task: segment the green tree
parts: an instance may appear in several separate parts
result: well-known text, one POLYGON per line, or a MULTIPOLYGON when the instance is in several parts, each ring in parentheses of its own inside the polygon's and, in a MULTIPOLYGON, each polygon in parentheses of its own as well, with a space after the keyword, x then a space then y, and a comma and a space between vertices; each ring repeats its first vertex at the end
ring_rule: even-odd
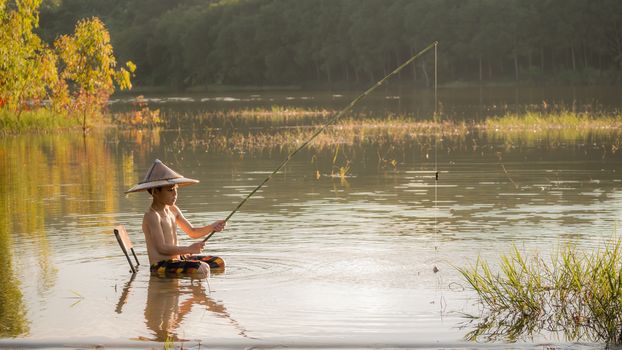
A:
POLYGON ((13 10, 7 11, 7 0, 0 0, 0 58, 0 99, 11 110, 17 113, 18 119, 24 107, 29 102, 36 102, 46 96, 48 91, 58 80, 56 69, 56 58, 54 54, 33 30, 38 27, 38 10, 41 0, 17 0, 12 4, 13 10))
MULTIPOLYGON (((596 2, 590 2, 589 12, 592 16, 591 19, 598 19, 598 26, 589 25, 589 26, 584 25, 581 29, 589 30, 589 41, 588 43, 594 52, 598 57, 598 61, 601 62, 608 59, 612 64, 613 68, 618 70, 622 69, 622 2, 615 0, 604 0, 596 2)), ((602 68, 601 63, 598 68, 602 68)))
POLYGON ((122 90, 131 88, 131 75, 135 69, 135 65, 129 60, 125 66, 115 71, 116 63, 108 31, 100 19, 94 17, 77 22, 73 36, 63 35, 56 40, 55 45, 63 66, 60 76, 67 84, 60 86, 61 91, 56 94, 68 94, 63 89, 69 88, 69 95, 72 99, 72 112, 79 113, 82 118, 83 131, 87 131, 86 122, 87 116, 97 116, 105 106, 110 96, 114 91, 114 82, 122 90))
MULTIPOLYGON (((67 23, 75 23, 75 19, 95 15, 103 19, 116 39, 113 44, 120 57, 133 57, 141 68, 141 74, 136 78, 137 84, 168 86, 176 88, 214 84, 303 84, 309 82, 362 82, 375 79, 431 42, 440 41, 439 69, 442 80, 501 80, 512 79, 538 81, 545 77, 599 72, 604 79, 614 79, 622 70, 622 1, 615 0, 356 0, 187 0, 180 2, 161 0, 45 0, 56 4, 42 9, 42 38, 51 38, 68 30, 67 23)), ((428 82, 431 72, 430 61, 424 57, 402 76, 428 82)))

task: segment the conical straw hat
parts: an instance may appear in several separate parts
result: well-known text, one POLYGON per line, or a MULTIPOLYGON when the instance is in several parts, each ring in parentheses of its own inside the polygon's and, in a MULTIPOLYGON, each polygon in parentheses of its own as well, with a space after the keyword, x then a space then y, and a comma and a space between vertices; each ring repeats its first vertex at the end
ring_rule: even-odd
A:
POLYGON ((156 159, 148 171, 144 179, 135 186, 126 191, 125 193, 137 192, 158 187, 172 185, 185 186, 197 183, 200 181, 194 179, 186 178, 171 169, 162 163, 160 160, 156 159))

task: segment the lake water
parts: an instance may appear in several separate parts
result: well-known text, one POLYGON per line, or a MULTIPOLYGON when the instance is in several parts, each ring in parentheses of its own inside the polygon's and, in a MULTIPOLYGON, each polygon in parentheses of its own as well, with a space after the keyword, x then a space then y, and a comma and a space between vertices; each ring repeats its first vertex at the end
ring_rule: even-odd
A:
MULTIPOLYGON (((141 226, 142 215, 151 202, 146 192, 127 195, 123 192, 141 179, 156 157, 185 176, 201 180, 199 184, 180 189, 178 204, 192 224, 203 225, 224 217, 287 156, 292 147, 234 149, 209 141, 239 129, 250 135, 280 128, 275 121, 236 124, 196 117, 197 110, 250 108, 270 105, 321 108, 330 100, 332 109, 343 107, 350 101, 346 93, 273 94, 263 92, 196 96, 154 97, 152 106, 162 106, 169 127, 155 131, 115 129, 82 134, 26 135, 0 138, 0 256, 4 268, 0 270, 0 349, 22 346, 33 348, 163 348, 167 339, 182 348, 221 347, 294 347, 535 348, 600 348, 602 344, 571 341, 548 333, 513 342, 471 343, 463 339, 471 329, 462 313, 478 313, 476 299, 455 267, 472 266, 480 256, 494 265, 515 246, 527 254, 549 255, 569 243, 589 252, 618 237, 618 223, 622 215, 622 181, 621 132, 559 134, 554 132, 529 136, 477 133, 454 136, 435 134, 364 144, 314 147, 301 152, 232 217, 226 230, 207 241, 206 253, 222 256, 229 266, 207 282, 150 277, 141 226), (127 227, 142 264, 133 276, 112 232, 114 225, 127 227), (347 176, 338 176, 339 169, 348 167, 347 176)), ((377 113, 425 114, 430 111, 430 102, 419 110, 408 98, 391 92, 362 103, 360 109, 377 113)), ((500 104, 479 98, 481 90, 472 95, 470 102, 445 102, 445 108, 460 118, 477 120, 479 111, 494 111, 500 104)), ((514 93, 505 97, 509 109, 538 103, 544 99, 532 95, 526 103, 514 93)), ((573 101, 560 92, 557 102, 571 107, 573 101)), ((602 96, 620 96, 620 90, 608 89, 602 96)), ((578 92, 586 101, 595 99, 587 91, 578 92)), ((604 104, 603 110, 617 110, 615 103, 604 104)), ((119 101, 116 109, 131 108, 119 101)))

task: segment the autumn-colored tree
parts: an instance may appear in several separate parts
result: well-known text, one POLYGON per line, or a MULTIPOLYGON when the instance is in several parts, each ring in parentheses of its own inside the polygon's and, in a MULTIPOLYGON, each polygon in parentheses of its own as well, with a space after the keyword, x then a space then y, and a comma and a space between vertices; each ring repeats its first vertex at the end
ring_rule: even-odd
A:
POLYGON ((114 91, 114 83, 118 85, 121 90, 132 88, 130 78, 135 69, 135 65, 131 62, 127 62, 125 67, 115 70, 116 60, 114 56, 109 33, 101 19, 94 17, 89 19, 84 19, 78 22, 73 35, 61 35, 54 44, 62 65, 60 76, 64 83, 56 84, 54 95, 56 99, 55 104, 69 106, 71 112, 76 113, 82 117, 83 130, 86 130, 86 120, 88 116, 97 116, 106 105, 110 96, 114 91), (71 99, 70 104, 66 102, 67 96, 71 99))
POLYGON ((58 82, 56 67, 56 57, 53 52, 33 31, 38 25, 39 19, 37 10, 42 0, 16 0, 13 6, 15 10, 7 11, 7 0, 0 0, 0 58, 0 98, 6 107, 20 115, 27 102, 36 102, 46 97, 48 89, 58 82))
POLYGON ((18 118, 24 108, 30 104, 40 106, 40 101, 49 97, 54 111, 80 116, 85 131, 87 116, 99 115, 114 91, 115 83, 121 90, 131 88, 131 76, 136 66, 130 61, 122 69, 115 69, 116 63, 108 31, 102 21, 95 17, 78 21, 73 35, 61 35, 55 43, 53 51, 34 31, 39 26, 39 10, 42 0, 0 0, 0 108, 6 108, 16 113, 18 118))

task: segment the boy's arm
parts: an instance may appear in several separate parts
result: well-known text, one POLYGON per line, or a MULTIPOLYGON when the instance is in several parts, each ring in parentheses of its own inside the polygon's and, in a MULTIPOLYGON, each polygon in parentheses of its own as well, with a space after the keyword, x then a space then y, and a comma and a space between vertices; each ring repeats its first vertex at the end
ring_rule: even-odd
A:
POLYGON ((181 229, 185 232, 192 238, 199 238, 207 235, 213 232, 219 232, 224 229, 226 224, 224 220, 219 220, 209 225, 201 227, 194 227, 183 215, 180 210, 177 206, 173 205, 171 208, 175 216, 176 222, 181 229))
POLYGON ((169 244, 166 243, 160 220, 161 220, 159 215, 150 211, 145 217, 145 222, 148 226, 151 243, 160 255, 171 255, 193 254, 200 253, 204 246, 196 243, 186 247, 169 244))

